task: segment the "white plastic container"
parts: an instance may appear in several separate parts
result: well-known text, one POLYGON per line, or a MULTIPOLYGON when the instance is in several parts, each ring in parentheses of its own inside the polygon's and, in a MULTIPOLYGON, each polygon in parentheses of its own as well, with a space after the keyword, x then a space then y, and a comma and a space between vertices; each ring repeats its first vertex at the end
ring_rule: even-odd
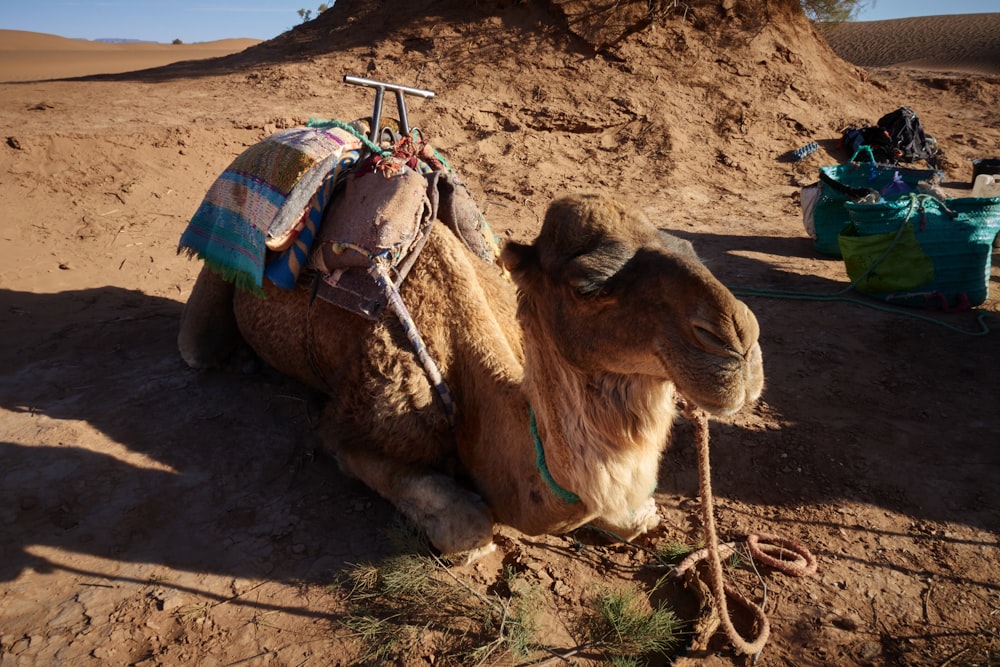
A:
POLYGON ((974 198, 987 198, 1000 197, 1000 181, 997 180, 997 176, 989 174, 979 174, 974 183, 971 196, 974 198))

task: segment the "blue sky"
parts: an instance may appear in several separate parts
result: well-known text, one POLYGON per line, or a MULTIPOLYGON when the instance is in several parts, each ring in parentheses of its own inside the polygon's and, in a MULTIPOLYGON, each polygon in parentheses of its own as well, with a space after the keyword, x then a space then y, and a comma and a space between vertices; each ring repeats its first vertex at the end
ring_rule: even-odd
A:
POLYGON ((885 20, 920 16, 930 16, 934 15, 1000 12, 1000 0, 868 0, 867 7, 860 12, 856 19, 862 21, 885 20))
POLYGON ((300 23, 299 8, 310 9, 315 13, 320 2, 312 0, 105 0, 94 1, 73 0, 0 0, 0 29, 24 30, 85 39, 122 38, 171 43, 175 38, 189 43, 231 38, 271 39, 300 23))
MULTIPOLYGON (((108 0, 96 1, 69 0, 0 0, 0 29, 26 30, 82 39, 124 38, 163 42, 179 39, 186 43, 243 37, 265 40, 276 36, 301 22, 298 12, 300 8, 311 9, 314 14, 319 3, 302 0, 108 0)), ((858 16, 858 20, 878 20, 938 14, 1000 12, 1000 0, 875 0, 858 16)))

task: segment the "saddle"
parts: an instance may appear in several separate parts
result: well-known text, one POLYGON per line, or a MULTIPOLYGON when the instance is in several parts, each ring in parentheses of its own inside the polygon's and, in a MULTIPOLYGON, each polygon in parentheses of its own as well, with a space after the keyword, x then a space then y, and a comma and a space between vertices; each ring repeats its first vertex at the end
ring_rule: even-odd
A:
POLYGON ((396 150, 392 158, 372 158, 357 166, 324 212, 318 236, 309 256, 308 268, 321 273, 316 296, 369 319, 379 319, 387 306, 386 294, 370 276, 370 268, 376 263, 388 272, 396 289, 400 287, 426 243, 436 219, 444 224, 476 255, 488 262, 495 261, 498 252, 488 224, 465 186, 454 173, 434 168, 416 156, 420 148, 404 147, 396 150))

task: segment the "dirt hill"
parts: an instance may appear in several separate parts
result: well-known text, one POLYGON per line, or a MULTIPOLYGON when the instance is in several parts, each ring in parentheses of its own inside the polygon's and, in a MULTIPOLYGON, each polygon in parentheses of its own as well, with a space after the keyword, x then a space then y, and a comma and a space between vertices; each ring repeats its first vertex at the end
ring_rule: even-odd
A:
MULTIPOLYGON (((358 563, 377 563, 397 552, 392 509, 316 451, 314 396, 265 369, 244 374, 194 373, 179 360, 174 343, 181 309, 201 266, 176 254, 177 240, 210 184, 237 154, 274 131, 316 118, 350 119, 370 115, 372 94, 341 80, 351 74, 431 89, 434 99, 408 101, 409 117, 461 172, 500 238, 532 239, 551 197, 566 190, 601 189, 639 203, 662 226, 691 241, 714 273, 743 294, 759 320, 768 383, 761 404, 712 425, 713 481, 724 539, 770 531, 798 540, 819 557, 819 575, 801 580, 761 569, 773 634, 757 665, 980 665, 997 654, 1000 506, 996 373, 1000 370, 998 268, 990 267, 991 297, 975 312, 887 311, 880 302, 803 298, 835 294, 848 285, 842 261, 816 254, 800 220, 799 189, 817 179, 817 168, 848 158, 835 146, 843 126, 869 123, 901 105, 911 106, 938 142, 948 191, 968 195, 973 158, 1000 156, 1000 80, 992 73, 904 67, 867 69, 841 60, 793 2, 604 3, 580 0, 479 3, 340 0, 317 19, 237 54, 122 74, 0 84, 0 201, 5 202, 0 249, 0 322, 6 339, 0 359, 0 663, 18 665, 354 665, 375 646, 397 640, 375 664, 476 665, 468 650, 498 648, 484 664, 596 664, 609 654, 582 630, 600 587, 634 586, 691 623, 697 614, 693 596, 676 582, 653 587, 664 573, 649 552, 700 541, 693 429, 683 420, 663 461, 656 495, 664 524, 635 545, 602 546, 589 535, 526 537, 501 528, 496 558, 436 575, 474 601, 532 602, 538 619, 526 656, 510 656, 496 629, 470 625, 483 605, 461 606, 461 623, 443 605, 419 618, 383 606, 383 634, 362 634, 365 605, 336 583, 358 563), (767 299, 748 291, 777 288, 798 293, 798 298, 767 299), (822 148, 799 163, 788 152, 814 140, 822 148)), ((701 664, 740 664, 720 634, 708 649, 687 655, 701 664)), ((969 22, 941 20, 934 28, 959 44, 969 22)), ((757 601, 763 588, 745 566, 732 576, 757 601)))
POLYGON ((860 71, 838 59, 793 3, 775 1, 764 10, 739 3, 698 3, 662 8, 650 15, 640 3, 530 2, 480 7, 448 2, 401 10, 387 5, 343 3, 311 23, 239 56, 248 59, 306 58, 335 75, 341 71, 438 90, 439 97, 419 109, 418 118, 435 118, 432 134, 447 148, 466 149, 474 159, 462 159, 465 170, 490 189, 492 177, 516 168, 521 172, 514 192, 503 192, 508 199, 539 194, 547 198, 565 185, 570 175, 600 187, 666 178, 682 193, 690 185, 732 184, 734 176, 752 188, 788 182, 778 158, 791 148, 831 134, 846 125, 881 115, 877 100, 868 99, 860 71), (588 148, 582 155, 559 147, 559 139, 582 138, 588 148), (472 146, 461 134, 474 127, 472 146))

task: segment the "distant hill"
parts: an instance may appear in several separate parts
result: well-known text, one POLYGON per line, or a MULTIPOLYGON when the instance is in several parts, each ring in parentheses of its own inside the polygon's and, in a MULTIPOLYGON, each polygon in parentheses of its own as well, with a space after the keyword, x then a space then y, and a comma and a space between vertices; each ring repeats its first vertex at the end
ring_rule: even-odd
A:
POLYGON ((143 40, 120 38, 101 38, 93 40, 93 41, 110 44, 125 44, 148 43, 158 43, 158 42, 147 40, 143 40))
POLYGON ((0 81, 22 81, 119 73, 158 67, 180 61, 191 61, 215 58, 240 52, 261 42, 254 39, 231 39, 189 44, 169 44, 136 40, 92 40, 72 39, 44 33, 0 29, 0 81))

